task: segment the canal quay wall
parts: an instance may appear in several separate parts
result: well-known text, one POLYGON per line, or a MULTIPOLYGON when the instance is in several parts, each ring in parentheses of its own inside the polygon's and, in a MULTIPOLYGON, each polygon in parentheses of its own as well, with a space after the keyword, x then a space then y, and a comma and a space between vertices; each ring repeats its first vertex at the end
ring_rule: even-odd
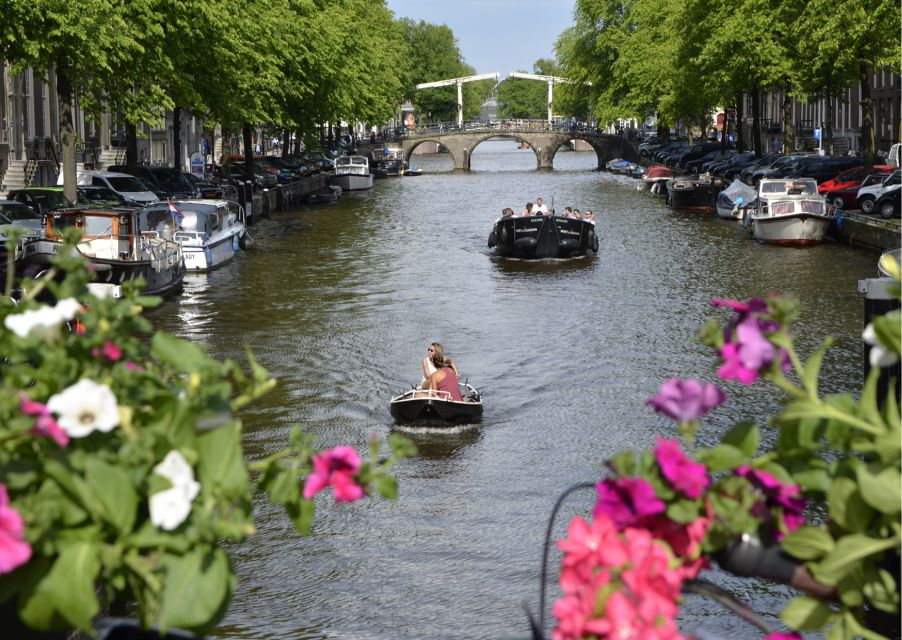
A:
POLYGON ((253 193, 252 199, 253 207, 248 216, 249 223, 254 224, 258 218, 269 216, 273 213, 290 209, 306 202, 307 196, 312 192, 324 186, 328 185, 332 174, 328 173, 306 177, 294 182, 269 189, 258 190, 253 193))
POLYGON ((902 226, 897 218, 887 220, 851 211, 836 211, 836 222, 831 227, 828 236, 841 243, 883 251, 899 247, 902 242, 902 226))

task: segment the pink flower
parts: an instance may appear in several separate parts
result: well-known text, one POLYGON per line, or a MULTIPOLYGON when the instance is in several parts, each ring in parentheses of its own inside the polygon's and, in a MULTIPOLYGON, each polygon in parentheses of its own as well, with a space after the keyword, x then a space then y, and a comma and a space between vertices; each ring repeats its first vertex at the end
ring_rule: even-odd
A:
POLYGON ((760 298, 752 298, 746 303, 733 299, 727 299, 716 297, 712 299, 712 306, 723 306, 731 308, 738 313, 741 314, 763 311, 767 309, 766 302, 760 298))
POLYGON ((708 414, 711 410, 724 402, 725 398, 723 391, 713 384, 709 383, 704 386, 696 380, 681 380, 677 378, 671 378, 661 386, 658 395, 648 399, 645 404, 653 407, 656 412, 662 413, 679 422, 686 422, 695 421, 708 414))
POLYGON ((801 634, 794 632, 773 632, 767 636, 764 640, 803 640, 801 634))
POLYGON ((136 363, 132 361, 126 361, 125 365, 128 370, 139 371, 144 371, 143 367, 136 363))
POLYGON ((651 485, 642 478, 620 478, 616 480, 606 479, 596 485, 598 500, 593 511, 593 516, 598 516, 602 514, 609 516, 618 529, 635 524, 649 516, 664 512, 665 508, 664 502, 657 498, 651 485))
POLYGON ((740 360, 739 345, 727 342, 721 349, 721 356, 724 362, 717 372, 719 377, 725 380, 737 380, 743 384, 749 384, 757 379, 758 375, 758 371, 749 369, 742 365, 740 360))
POLYGON ((567 539, 558 541, 557 545, 564 554, 562 561, 562 572, 560 580, 562 588, 565 592, 573 592, 580 585, 586 581, 599 566, 614 567, 624 564, 627 560, 625 549, 610 518, 602 514, 593 520, 591 525, 579 516, 574 517, 569 526, 567 539))
MULTIPOLYGON (((763 506, 767 508, 776 507, 781 508, 781 522, 786 531, 792 532, 801 527, 805 522, 804 511, 806 500, 801 494, 797 485, 785 484, 773 475, 763 470, 745 466, 736 469, 735 474, 745 478, 765 495, 765 502, 763 506)), ((779 531, 774 535, 778 541, 783 539, 783 532, 779 531)))
POLYGON ((96 358, 102 355, 111 362, 116 362, 122 358, 123 352, 121 348, 111 341, 107 341, 101 349, 96 347, 92 349, 92 355, 96 358))
POLYGON ((674 488, 693 500, 699 497, 710 482, 707 473, 707 469, 703 464, 689 460, 682 452, 678 441, 664 439, 658 436, 654 453, 659 466, 664 476, 674 488))
POLYGON ((319 491, 328 486, 332 486, 336 502, 350 502, 358 500, 364 496, 364 489, 355 482, 354 477, 360 470, 360 457, 353 448, 346 446, 338 446, 313 457, 313 471, 306 480, 303 492, 303 498, 309 499, 316 495, 319 491))
POLYGON ((9 499, 5 485, 0 484, 0 574, 6 574, 24 564, 30 559, 32 552, 31 546, 24 540, 24 523, 18 512, 9 507, 9 499))
POLYGON ((66 447, 69 442, 69 436, 58 424, 45 404, 30 399, 24 392, 20 397, 20 410, 24 415, 37 416, 36 424, 31 429, 32 434, 39 437, 50 437, 54 439, 60 447, 66 447))

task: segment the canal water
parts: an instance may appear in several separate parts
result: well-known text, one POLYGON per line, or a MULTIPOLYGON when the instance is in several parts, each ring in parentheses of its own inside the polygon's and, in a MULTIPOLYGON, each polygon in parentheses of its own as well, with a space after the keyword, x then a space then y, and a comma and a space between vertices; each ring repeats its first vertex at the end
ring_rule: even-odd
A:
MULTIPOLYGON (((423 176, 378 180, 371 191, 346 194, 338 202, 276 214, 251 229, 257 245, 216 273, 188 277, 184 293, 150 314, 154 326, 204 345, 218 358, 244 359, 245 344, 279 381, 277 389, 244 413, 247 453, 255 459, 284 446, 291 426, 302 425, 323 448, 345 443, 365 451, 368 438, 393 432, 388 399, 420 380, 420 363, 431 340, 441 342, 469 381, 484 391, 485 417, 480 425, 450 433, 408 432, 420 454, 395 468, 401 495, 395 503, 375 498, 337 506, 325 492, 317 498, 317 517, 309 537, 297 537, 287 518, 261 497, 256 501, 257 536, 229 549, 239 580, 235 597, 216 638, 348 638, 361 639, 524 638, 530 634, 524 604, 537 611, 544 534, 555 498, 570 485, 600 479, 603 460, 622 449, 650 447, 656 435, 675 436, 673 424, 643 405, 673 375, 715 381, 713 354, 693 339, 697 327, 713 314, 710 297, 746 298, 774 291, 797 294, 803 306, 796 333, 802 353, 808 354, 829 334, 837 341, 824 363, 822 379, 826 392, 855 391, 862 383, 862 299, 856 281, 875 275, 877 254, 832 243, 804 250, 757 245, 737 223, 670 211, 662 199, 637 189, 637 180, 595 171, 595 153, 559 151, 553 172, 536 172, 534 154, 510 141, 489 141, 475 149, 470 173, 452 172, 449 156, 415 157, 423 176), (569 261, 533 263, 495 258, 485 244, 493 221, 505 206, 518 210, 538 196, 557 209, 570 206, 597 212, 599 254, 569 261)), ((752 418, 763 425, 779 405, 773 390, 762 384, 746 386, 724 384, 729 399, 701 429, 700 442, 710 444, 738 419, 752 418)), ((709 638, 757 638, 761 635, 709 601, 690 596, 681 615, 683 630, 709 638)), ((732 590, 771 619, 793 595, 781 587, 709 572, 709 578, 732 590)), ((554 527, 556 537, 563 537, 569 517, 592 509, 591 491, 571 495, 554 527)), ((548 574, 555 577, 557 554, 548 574)))

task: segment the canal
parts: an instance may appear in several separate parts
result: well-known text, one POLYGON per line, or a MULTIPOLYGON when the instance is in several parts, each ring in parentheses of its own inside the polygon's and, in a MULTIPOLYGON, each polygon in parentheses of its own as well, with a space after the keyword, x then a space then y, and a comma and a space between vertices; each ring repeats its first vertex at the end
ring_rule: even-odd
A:
MULTIPOLYGON (((420 379, 420 362, 430 341, 441 342, 469 381, 484 390, 485 418, 479 426, 452 433, 411 432, 420 454, 396 467, 401 497, 394 503, 375 498, 337 506, 323 493, 311 536, 298 538, 288 520, 261 496, 256 503, 257 536, 229 549, 239 578, 236 595, 216 638, 353 638, 358 639, 525 638, 529 631, 523 603, 537 609, 543 537, 553 502, 568 485, 600 478, 603 460, 619 450, 652 446, 656 434, 675 436, 673 425, 643 404, 672 375, 715 381, 713 354, 692 339, 699 324, 712 315, 711 296, 746 298, 774 291, 796 294, 803 304, 796 335, 805 356, 829 333, 837 339, 823 366, 823 388, 830 392, 860 389, 863 304, 856 281, 875 275, 877 254, 831 243, 803 250, 755 244, 737 223, 669 211, 663 200, 639 190, 633 179, 597 172, 594 152, 558 152, 553 172, 536 172, 534 154, 510 141, 489 141, 474 150, 471 173, 452 173, 447 156, 415 157, 423 176, 378 180, 371 191, 349 193, 335 203, 276 214, 251 229, 257 246, 216 273, 189 277, 183 294, 148 315, 156 327, 205 345, 215 357, 243 359, 246 344, 280 384, 244 414, 247 452, 255 459, 284 446, 290 427, 302 424, 323 448, 346 442, 364 452, 371 433, 385 438, 394 428, 388 409, 389 398, 420 379), (600 253, 583 259, 541 264, 496 259, 485 245, 492 223, 504 206, 518 210, 538 196, 557 209, 570 206, 597 212, 600 253)), ((747 386, 724 384, 729 399, 700 430, 701 444, 710 444, 738 419, 753 418, 763 425, 779 405, 772 389, 762 384, 747 386)), ((707 601, 691 597, 681 616, 684 631, 708 638, 757 638, 761 635, 707 601)), ((772 617, 793 594, 784 588, 709 572, 709 576, 772 617)), ((592 509, 591 493, 571 496, 554 529, 560 539, 571 516, 592 509)))

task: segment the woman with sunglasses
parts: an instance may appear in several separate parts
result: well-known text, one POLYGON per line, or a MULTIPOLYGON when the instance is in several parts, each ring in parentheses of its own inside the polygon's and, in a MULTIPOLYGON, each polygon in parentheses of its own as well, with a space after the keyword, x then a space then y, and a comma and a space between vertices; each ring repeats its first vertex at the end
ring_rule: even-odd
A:
POLYGON ((445 356, 443 348, 440 343, 432 342, 427 350, 427 356, 422 360, 423 373, 424 377, 421 383, 421 388, 426 388, 426 384, 434 373, 439 369, 443 367, 450 367, 454 372, 455 376, 459 377, 459 372, 454 361, 450 357, 445 356))
POLYGON ((434 391, 447 392, 450 400, 462 401, 459 385, 459 375, 454 361, 449 357, 445 356, 442 346, 438 343, 432 343, 428 350, 428 355, 424 362, 424 373, 432 369, 432 373, 427 374, 425 379, 421 384, 421 389, 429 389, 434 391))

